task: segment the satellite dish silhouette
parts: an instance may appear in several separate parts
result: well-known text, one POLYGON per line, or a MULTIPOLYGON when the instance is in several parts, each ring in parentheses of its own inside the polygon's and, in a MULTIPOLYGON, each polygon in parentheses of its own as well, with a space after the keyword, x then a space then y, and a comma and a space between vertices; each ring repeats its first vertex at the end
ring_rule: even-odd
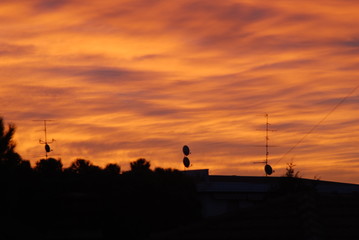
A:
POLYGON ((46 142, 45 146, 45 150, 46 152, 50 152, 51 151, 50 147, 46 142))
POLYGON ((50 141, 47 140, 47 129, 46 122, 49 121, 53 121, 51 120, 33 120, 36 121, 43 121, 44 123, 44 129, 45 137, 45 141, 44 141, 40 139, 39 138, 39 143, 41 144, 45 144, 45 156, 47 160, 48 154, 48 153, 52 151, 49 144, 53 143, 55 140, 53 139, 50 141))
POLYGON ((183 163, 186 168, 188 168, 190 165, 190 161, 188 157, 184 157, 183 159, 183 163))
POLYGON ((188 146, 186 145, 184 145, 182 150, 183 150, 184 155, 187 156, 190 154, 190 150, 188 146))
POLYGON ((272 167, 268 164, 266 164, 264 168, 265 169, 265 173, 268 175, 270 175, 274 172, 273 171, 272 167))

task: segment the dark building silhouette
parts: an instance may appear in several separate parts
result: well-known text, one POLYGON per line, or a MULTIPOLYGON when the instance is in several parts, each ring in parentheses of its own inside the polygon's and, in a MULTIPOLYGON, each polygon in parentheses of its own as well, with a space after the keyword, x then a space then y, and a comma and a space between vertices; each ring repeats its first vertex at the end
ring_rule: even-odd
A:
POLYGON ((153 235, 151 239, 273 239, 359 239, 359 185, 335 182, 298 178, 276 177, 235 176, 209 175, 208 168, 199 170, 188 170, 184 172, 196 181, 197 193, 201 203, 203 220, 196 224, 153 235))

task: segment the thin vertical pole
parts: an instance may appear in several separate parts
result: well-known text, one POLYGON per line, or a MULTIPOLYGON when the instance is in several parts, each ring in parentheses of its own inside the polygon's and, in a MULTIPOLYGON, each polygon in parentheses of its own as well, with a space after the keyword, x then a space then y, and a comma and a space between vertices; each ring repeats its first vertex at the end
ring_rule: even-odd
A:
POLYGON ((267 165, 268 161, 269 151, 268 148, 269 148, 268 143, 269 139, 268 135, 269 127, 268 118, 268 114, 266 113, 265 117, 266 115, 266 159, 265 161, 267 165))

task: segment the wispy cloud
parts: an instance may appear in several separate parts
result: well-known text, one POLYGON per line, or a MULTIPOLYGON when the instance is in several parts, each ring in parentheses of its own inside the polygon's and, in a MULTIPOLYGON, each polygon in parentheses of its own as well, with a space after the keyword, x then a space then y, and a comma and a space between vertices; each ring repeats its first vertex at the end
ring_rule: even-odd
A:
POLYGON ((356 1, 305 1, 289 4, 285 1, 267 2, 252 2, 236 0, 218 2, 204 1, 92 1, 83 2, 75 0, 51 1, 34 0, 30 1, 4 1, 0 3, 2 37, 0 47, 1 116, 18 125, 17 140, 19 153, 34 164, 44 153, 38 139, 43 137, 43 123, 35 120, 50 119, 48 133, 57 140, 53 143, 53 156, 61 157, 65 167, 78 157, 86 158, 102 166, 109 162, 119 162, 125 170, 129 162, 141 157, 147 158, 155 166, 183 168, 181 148, 186 143, 193 149, 190 158, 194 168, 209 168, 212 174, 263 175, 263 166, 252 163, 265 159, 265 113, 269 113, 271 128, 278 130, 270 133, 270 160, 279 176, 284 172, 286 163, 293 160, 305 177, 321 176, 323 180, 358 182, 358 139, 358 91, 354 92, 313 131, 308 134, 358 83, 358 18, 356 1), (304 137, 303 141, 285 156, 285 154, 304 137))

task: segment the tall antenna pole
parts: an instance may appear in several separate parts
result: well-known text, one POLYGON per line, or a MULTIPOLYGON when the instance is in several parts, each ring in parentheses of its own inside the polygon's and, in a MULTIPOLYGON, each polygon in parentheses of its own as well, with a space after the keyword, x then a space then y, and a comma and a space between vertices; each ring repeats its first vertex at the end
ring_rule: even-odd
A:
POLYGON ((45 144, 45 156, 46 160, 48 158, 48 154, 51 150, 50 146, 49 145, 49 144, 54 142, 56 140, 52 139, 49 143, 47 140, 47 131, 46 122, 48 121, 52 121, 50 120, 43 120, 44 122, 44 129, 45 141, 43 141, 40 139, 39 138, 39 143, 41 144, 45 144))
POLYGON ((269 116, 266 112, 265 114, 266 120, 266 136, 265 134, 266 141, 265 145, 266 153, 265 161, 257 162, 253 162, 256 163, 265 163, 265 172, 266 176, 271 175, 274 171, 270 165, 268 164, 269 154, 269 131, 276 131, 274 130, 269 129, 269 125, 270 125, 268 120, 269 116))
POLYGON ((265 114, 266 120, 266 156, 265 163, 268 164, 269 148, 268 143, 269 139, 268 134, 269 128, 268 115, 267 113, 265 114))
POLYGON ((48 120, 44 120, 44 127, 45 139, 45 143, 47 143, 47 135, 46 122, 48 120))
POLYGON ((271 169, 273 168, 268 164, 269 154, 269 135, 269 131, 277 131, 275 130, 269 129, 269 125, 270 125, 268 120, 269 116, 266 112, 265 116, 266 118, 266 151, 265 168, 266 176, 269 175, 270 175, 275 171, 271 169))

